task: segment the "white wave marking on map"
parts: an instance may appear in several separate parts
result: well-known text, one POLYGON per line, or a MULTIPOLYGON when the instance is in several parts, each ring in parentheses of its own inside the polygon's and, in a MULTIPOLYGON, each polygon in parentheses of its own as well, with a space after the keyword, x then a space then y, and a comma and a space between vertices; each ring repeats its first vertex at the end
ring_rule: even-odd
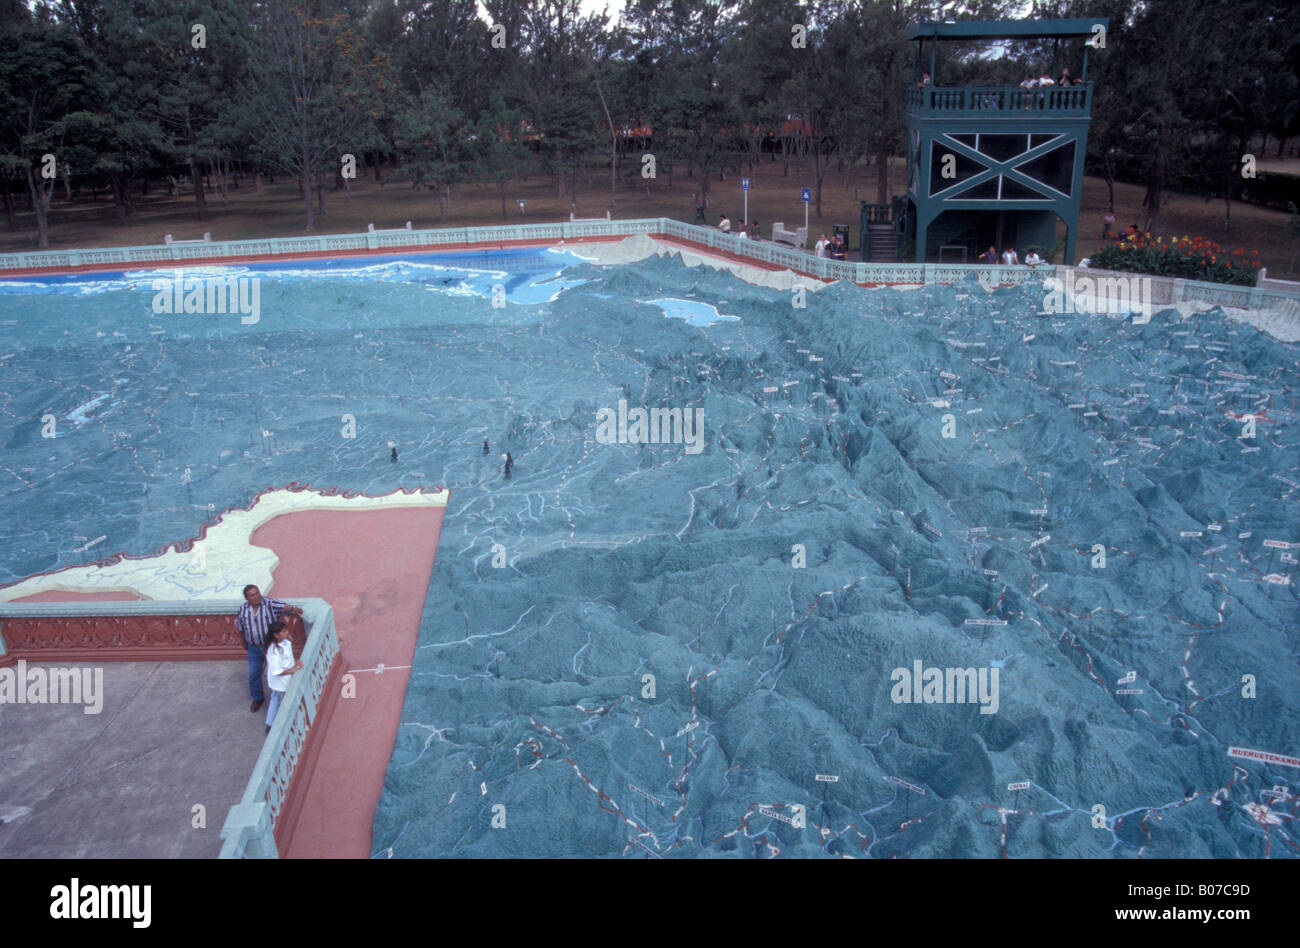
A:
POLYGON ((400 491, 379 497, 330 495, 318 490, 281 490, 261 494, 249 509, 231 509, 218 516, 189 550, 181 551, 175 542, 156 554, 139 558, 125 558, 109 565, 78 566, 31 577, 0 590, 0 602, 10 602, 23 597, 51 591, 87 593, 131 592, 149 600, 240 599, 244 584, 255 583, 264 593, 273 589, 273 572, 280 560, 271 549, 254 545, 250 540, 258 528, 283 514, 306 511, 357 511, 420 507, 446 507, 448 490, 404 494, 400 491))

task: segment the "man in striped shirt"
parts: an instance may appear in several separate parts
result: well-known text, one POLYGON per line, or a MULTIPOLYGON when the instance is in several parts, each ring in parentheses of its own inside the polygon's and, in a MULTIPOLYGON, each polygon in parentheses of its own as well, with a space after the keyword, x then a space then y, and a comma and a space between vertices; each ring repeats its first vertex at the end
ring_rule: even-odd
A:
POLYGON ((235 626, 242 636, 248 652, 249 686, 252 702, 249 712, 255 712, 263 705, 265 698, 262 682, 262 675, 269 638, 268 625, 285 614, 302 616, 303 610, 277 599, 263 597, 255 584, 248 584, 243 591, 245 602, 239 608, 235 626))

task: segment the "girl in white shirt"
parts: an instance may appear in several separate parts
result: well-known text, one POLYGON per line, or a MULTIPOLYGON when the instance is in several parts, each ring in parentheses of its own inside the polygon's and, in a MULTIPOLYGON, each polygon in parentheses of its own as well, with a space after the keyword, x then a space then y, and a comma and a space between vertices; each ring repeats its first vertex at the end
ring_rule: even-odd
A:
POLYGON ((829 242, 825 234, 823 233, 815 245, 815 255, 819 257, 824 257, 828 256, 827 249, 829 246, 829 242))
POLYGON ((302 661, 294 661, 288 627, 282 621, 276 620, 267 627, 272 637, 266 653, 268 683, 271 691, 268 711, 266 719, 266 734, 269 732, 288 687, 293 672, 303 668, 302 661))

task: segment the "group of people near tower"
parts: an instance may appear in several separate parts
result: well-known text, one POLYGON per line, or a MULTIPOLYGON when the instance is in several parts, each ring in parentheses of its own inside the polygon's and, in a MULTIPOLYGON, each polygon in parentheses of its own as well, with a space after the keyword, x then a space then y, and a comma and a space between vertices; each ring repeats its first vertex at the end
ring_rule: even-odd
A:
MULTIPOLYGON (((990 245, 987 251, 979 256, 979 262, 989 264, 1017 265, 1021 262, 1014 247, 1009 247, 999 255, 995 246, 990 245)), ((1023 263, 1032 267, 1040 265, 1045 262, 1034 248, 1030 248, 1023 263)))

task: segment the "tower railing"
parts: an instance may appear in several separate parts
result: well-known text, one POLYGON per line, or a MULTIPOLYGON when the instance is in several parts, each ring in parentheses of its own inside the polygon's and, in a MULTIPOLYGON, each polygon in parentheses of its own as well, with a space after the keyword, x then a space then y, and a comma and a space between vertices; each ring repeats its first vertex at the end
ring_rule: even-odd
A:
POLYGON ((1088 82, 1067 86, 1044 86, 1028 89, 1017 86, 966 86, 942 87, 929 85, 909 88, 907 96, 907 105, 909 112, 938 115, 1008 113, 1041 112, 1086 116, 1090 115, 1093 83, 1088 82))

